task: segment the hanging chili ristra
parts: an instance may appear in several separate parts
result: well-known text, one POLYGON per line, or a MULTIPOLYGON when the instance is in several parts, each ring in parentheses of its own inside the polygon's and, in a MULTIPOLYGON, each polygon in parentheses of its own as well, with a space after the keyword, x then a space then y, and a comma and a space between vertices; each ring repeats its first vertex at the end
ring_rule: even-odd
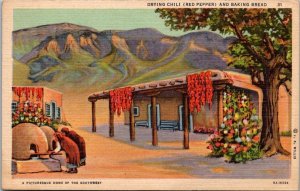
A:
POLYGON ((205 83, 206 89, 205 87, 206 91, 205 91, 206 93, 206 101, 209 105, 210 109, 212 107, 213 91, 213 86, 211 78, 211 73, 212 72, 208 71, 204 74, 206 75, 205 78, 205 83))
POLYGON ((211 73, 212 72, 209 71, 205 72, 201 72, 200 74, 196 74, 188 75, 187 78, 187 85, 189 100, 189 108, 192 113, 196 109, 198 113, 199 112, 201 111, 201 107, 208 103, 211 109, 212 104, 213 92, 213 87, 211 77, 211 73))
POLYGON ((132 98, 132 88, 130 87, 124 87, 126 88, 121 88, 113 90, 110 91, 110 104, 111 110, 115 113, 116 111, 118 115, 120 115, 122 110, 123 112, 130 109, 131 108, 132 98))
POLYGON ((19 97, 21 96, 22 92, 22 91, 21 87, 14 87, 12 88, 14 93, 19 97))
POLYGON ((43 95, 43 88, 36 88, 35 90, 36 98, 39 100, 41 100, 43 95))
POLYGON ((23 95, 25 95, 27 101, 31 96, 34 97, 34 95, 35 95, 37 99, 41 100, 43 95, 43 88, 27 87, 12 87, 13 91, 19 98, 23 95))

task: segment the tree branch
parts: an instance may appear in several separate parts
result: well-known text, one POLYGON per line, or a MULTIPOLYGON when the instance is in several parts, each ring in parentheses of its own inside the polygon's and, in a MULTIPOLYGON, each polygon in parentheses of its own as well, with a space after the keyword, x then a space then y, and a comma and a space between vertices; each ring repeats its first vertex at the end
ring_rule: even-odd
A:
MULTIPOLYGON (((273 12, 273 13, 280 22, 284 29, 287 34, 290 34, 289 30, 286 26, 284 22, 280 16, 278 11, 276 10, 274 11, 273 12)), ((283 36, 285 36, 284 34, 283 36)))
POLYGON ((230 23, 229 22, 230 27, 234 30, 242 45, 248 50, 251 55, 261 63, 266 66, 267 66, 268 62, 261 56, 259 54, 252 46, 249 42, 243 35, 241 31, 237 28, 237 26, 230 23))
POLYGON ((275 56, 275 50, 272 42, 267 33, 264 34, 264 39, 263 41, 265 44, 271 55, 271 59, 273 59, 275 56))
POLYGON ((291 81, 287 78, 283 78, 279 80, 279 82, 278 89, 282 84, 284 86, 286 90, 289 94, 290 95, 292 95, 292 91, 290 87, 287 87, 289 86, 285 83, 288 81, 291 81))
POLYGON ((264 85, 264 82, 261 78, 260 72, 261 73, 257 68, 256 68, 252 66, 249 66, 249 68, 251 72, 251 76, 252 84, 260 87, 264 85))
POLYGON ((287 84, 285 83, 283 84, 286 89, 286 90, 290 96, 292 96, 292 92, 291 88, 287 87, 287 84))
POLYGON ((278 54, 270 61, 269 66, 270 70, 272 71, 276 69, 277 68, 281 69, 283 67, 287 69, 291 70, 291 64, 286 61, 286 57, 287 53, 286 47, 281 47, 279 50, 278 54))

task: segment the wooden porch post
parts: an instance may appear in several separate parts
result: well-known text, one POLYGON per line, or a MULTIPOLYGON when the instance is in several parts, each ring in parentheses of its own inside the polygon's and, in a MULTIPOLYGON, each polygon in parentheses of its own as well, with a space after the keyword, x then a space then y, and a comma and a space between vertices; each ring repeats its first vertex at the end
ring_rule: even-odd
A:
POLYGON ((112 111, 111 104, 111 100, 109 97, 109 135, 110 137, 114 137, 114 112, 112 111))
POLYGON ((218 119, 218 130, 223 121, 223 90, 218 90, 217 93, 217 108, 218 114, 217 112, 218 117, 217 115, 218 119))
POLYGON ((92 105, 92 132, 96 132, 96 115, 95 112, 96 114, 95 103, 96 101, 91 101, 92 105))
POLYGON ((133 99, 132 102, 131 107, 129 111, 129 115, 130 125, 129 123, 130 127, 130 141, 135 141, 135 129, 134 114, 133 110, 134 106, 133 99))
POLYGON ((189 113, 188 98, 187 94, 183 94, 183 125, 184 129, 183 144, 184 149, 189 149, 189 128, 188 130, 189 126, 189 113))
POLYGON ((157 120, 156 103, 156 98, 155 96, 151 96, 151 104, 152 108, 151 113, 151 119, 152 135, 152 144, 153 146, 157 146, 158 144, 157 127, 157 120))

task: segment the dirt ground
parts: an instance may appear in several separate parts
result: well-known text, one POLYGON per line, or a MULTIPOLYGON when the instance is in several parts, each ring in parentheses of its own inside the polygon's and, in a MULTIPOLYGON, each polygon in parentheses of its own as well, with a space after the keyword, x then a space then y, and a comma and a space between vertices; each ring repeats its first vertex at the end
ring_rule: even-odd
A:
MULTIPOLYGON (((137 146, 128 142, 121 141, 116 138, 109 138, 108 136, 97 133, 91 133, 89 128, 81 128, 76 130, 79 134, 85 138, 87 147, 87 165, 79 168, 78 174, 70 174, 63 172, 43 173, 21 174, 12 175, 15 178, 95 178, 233 178, 242 176, 246 169, 254 171, 250 174, 244 174, 245 178, 254 178, 260 178, 260 174, 264 178, 284 178, 289 175, 290 158, 285 156, 279 155, 265 159, 261 159, 244 164, 231 164, 225 163, 221 158, 207 158, 209 151, 206 147, 205 140, 191 141, 189 150, 184 150, 180 148, 183 142, 178 140, 174 141, 159 142, 159 147, 156 149, 149 149, 137 146), (169 149, 159 149, 167 146, 169 149), (283 174, 282 168, 287 170, 283 174)), ((283 146, 290 151, 290 137, 282 137, 283 146)), ((147 142, 148 145, 151 146, 151 142, 147 142)))

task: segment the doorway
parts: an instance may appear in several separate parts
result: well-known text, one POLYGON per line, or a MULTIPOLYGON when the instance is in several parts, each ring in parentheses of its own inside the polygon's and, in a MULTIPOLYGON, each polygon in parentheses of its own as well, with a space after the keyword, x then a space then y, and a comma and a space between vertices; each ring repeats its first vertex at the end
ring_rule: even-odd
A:
MULTIPOLYGON (((148 104, 148 112, 146 113, 148 113, 147 117, 148 115, 147 120, 148 124, 148 128, 151 128, 151 112, 152 108, 151 104, 148 104)), ((157 119, 157 129, 160 123, 160 108, 159 104, 156 104, 157 119)))
MULTIPOLYGON (((178 107, 179 115, 179 130, 182 131, 183 131, 183 105, 181 105, 178 107)), ((193 116, 191 113, 189 116, 189 131, 192 132, 193 130, 193 116)))

